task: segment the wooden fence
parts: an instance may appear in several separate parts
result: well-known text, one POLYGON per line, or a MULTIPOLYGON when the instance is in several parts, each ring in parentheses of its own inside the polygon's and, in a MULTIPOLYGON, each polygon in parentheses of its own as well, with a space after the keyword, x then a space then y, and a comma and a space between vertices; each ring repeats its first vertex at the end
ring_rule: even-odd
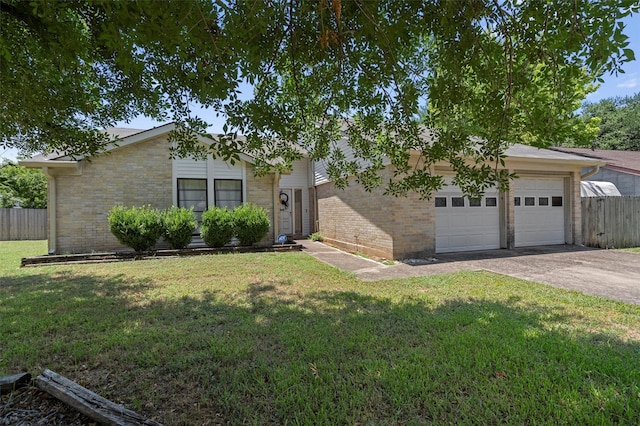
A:
POLYGON ((42 209, 0 208, 0 241, 17 240, 42 240, 47 239, 47 209, 42 209))
POLYGON ((591 247, 610 248, 640 247, 640 196, 626 196, 622 197, 582 197, 582 224, 584 244, 591 247))

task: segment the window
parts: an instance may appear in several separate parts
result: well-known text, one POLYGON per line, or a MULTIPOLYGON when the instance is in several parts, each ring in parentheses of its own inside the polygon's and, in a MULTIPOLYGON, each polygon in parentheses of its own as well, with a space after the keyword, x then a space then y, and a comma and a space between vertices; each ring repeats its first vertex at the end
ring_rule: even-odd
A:
POLYGON ((445 197, 435 197, 435 207, 447 207, 447 198, 445 197))
POLYGON ((552 206, 555 207, 562 207, 563 205, 563 197, 561 196, 556 196, 552 197, 552 206))
POLYGON ((535 197, 525 197, 525 206, 535 206, 535 197))
POLYGON ((482 199, 480 198, 476 198, 478 199, 469 199, 469 206, 472 207, 481 207, 481 203, 482 199))
POLYGON ((207 208, 208 204, 207 195, 207 179, 177 179, 178 191, 178 207, 184 207, 188 209, 192 207, 196 216, 198 223, 200 223, 202 214, 207 208))
POLYGON ((462 197, 452 197, 452 207, 464 207, 464 198, 462 197))
POLYGON ((242 180, 234 180, 216 179, 214 181, 215 203, 216 207, 226 207, 229 209, 233 209, 242 204, 242 180))
POLYGON ((496 207, 497 205, 497 198, 495 197, 487 197, 485 200, 485 206, 488 207, 496 207))
POLYGON ((514 206, 520 206, 521 204, 521 198, 519 197, 515 197, 514 200, 514 206))
POLYGON ((549 205, 549 201, 548 197, 539 197, 538 200, 538 205, 541 206, 547 206, 549 205))

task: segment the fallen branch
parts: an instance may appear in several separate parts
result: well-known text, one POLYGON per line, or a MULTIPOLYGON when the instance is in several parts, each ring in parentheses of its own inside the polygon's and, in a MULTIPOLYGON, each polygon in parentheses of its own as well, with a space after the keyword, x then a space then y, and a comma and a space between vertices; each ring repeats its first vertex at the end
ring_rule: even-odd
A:
POLYGON ((18 388, 28 385, 31 380, 31 374, 27 373, 20 373, 11 376, 1 377, 0 380, 0 394, 3 394, 11 392, 18 388))
POLYGON ((48 393, 84 414, 94 420, 106 425, 123 426, 162 426, 161 424, 143 417, 136 413, 110 401, 66 378, 50 370, 46 369, 43 373, 36 378, 36 386, 40 389, 48 393))

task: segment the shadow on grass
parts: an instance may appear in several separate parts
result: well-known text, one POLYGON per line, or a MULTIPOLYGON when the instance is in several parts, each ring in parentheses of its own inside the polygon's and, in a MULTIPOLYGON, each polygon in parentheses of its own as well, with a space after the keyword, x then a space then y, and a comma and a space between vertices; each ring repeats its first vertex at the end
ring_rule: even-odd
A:
POLYGON ((152 281, 134 280, 121 275, 104 278, 62 272, 4 279, 0 288, 1 341, 0 364, 1 373, 51 368, 106 396, 167 424, 284 424, 400 424, 461 423, 640 424, 640 344, 609 334, 588 330, 587 319, 569 316, 562 309, 525 305, 516 296, 505 302, 461 298, 437 304, 426 296, 394 301, 351 291, 304 292, 287 281, 256 282, 234 294, 217 290, 214 282, 206 293, 172 296, 159 292, 152 281))

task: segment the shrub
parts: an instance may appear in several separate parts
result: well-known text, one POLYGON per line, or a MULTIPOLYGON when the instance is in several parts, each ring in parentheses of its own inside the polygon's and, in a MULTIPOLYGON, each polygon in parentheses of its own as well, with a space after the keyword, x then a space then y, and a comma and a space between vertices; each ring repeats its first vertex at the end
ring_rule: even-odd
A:
POLYGON ((309 237, 312 241, 322 242, 323 241, 323 237, 321 233, 317 232, 310 234, 309 237))
POLYGON ((235 227, 235 235, 243 246, 247 245, 251 245, 261 240, 268 233, 270 225, 268 215, 264 209, 253 204, 249 203, 236 207, 233 212, 235 227))
POLYGON ((170 245, 173 249, 181 249, 186 247, 191 241, 193 233, 197 226, 197 220, 193 208, 188 209, 173 206, 162 213, 163 231, 163 237, 170 245))
POLYGON ((109 213, 108 219, 111 232, 118 240, 122 244, 132 248, 137 252, 145 251, 154 246, 162 234, 163 228, 161 217, 158 211, 148 206, 127 208, 123 206, 115 206, 109 213))
POLYGON ((201 237, 208 246, 213 247, 222 247, 230 241, 234 235, 234 223, 232 211, 230 211, 225 208, 212 207, 202 213, 201 230, 201 237))

